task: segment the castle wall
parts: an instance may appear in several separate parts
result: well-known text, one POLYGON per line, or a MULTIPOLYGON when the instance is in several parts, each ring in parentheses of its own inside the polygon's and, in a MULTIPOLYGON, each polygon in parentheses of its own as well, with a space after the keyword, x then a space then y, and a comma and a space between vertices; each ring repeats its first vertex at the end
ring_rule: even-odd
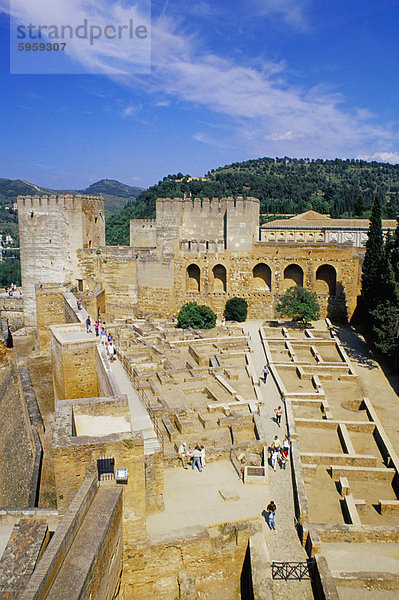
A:
POLYGON ((132 247, 113 247, 109 246, 94 250, 86 249, 78 251, 79 263, 79 268, 82 275, 83 284, 93 291, 97 284, 105 290, 104 296, 98 300, 97 305, 100 309, 100 314, 107 313, 107 319, 112 319, 113 315, 121 318, 125 316, 130 318, 133 314, 133 308, 137 303, 137 252, 132 247))
POLYGON ((36 317, 35 284, 54 283, 64 285, 71 283, 75 284, 81 278, 78 266, 77 249, 105 241, 104 220, 99 216, 103 211, 103 201, 97 197, 66 196, 18 197, 18 215, 22 280, 26 324, 36 326, 36 317))
POLYGON ((144 548, 130 548, 129 553, 123 557, 122 596, 133 600, 147 600, 152 597, 161 600, 173 600, 177 598, 195 598, 200 597, 206 600, 213 600, 217 598, 240 599, 240 579, 252 524, 249 522, 225 524, 223 528, 215 527, 206 529, 202 527, 193 527, 181 530, 179 534, 167 540, 153 541, 144 548))
POLYGON ((48 284, 36 289, 37 324, 38 337, 40 350, 41 352, 48 351, 50 347, 50 336, 49 325, 65 324, 65 313, 63 293, 65 289, 57 285, 52 285, 48 284))
POLYGON ((117 414, 118 404, 124 412, 128 410, 126 398, 98 398, 94 399, 85 399, 60 401, 57 405, 55 418, 53 447, 55 476, 57 495, 57 505, 60 512, 65 512, 83 480, 88 469, 97 469, 97 459, 103 456, 112 456, 115 460, 115 467, 128 467, 128 483, 122 486, 123 492, 124 527, 124 547, 127 551, 138 542, 146 539, 145 523, 146 505, 146 496, 144 462, 144 443, 141 433, 117 433, 101 436, 77 436, 73 434, 73 408, 82 411, 86 405, 89 415, 101 414, 107 414, 107 404, 113 415, 117 414))
POLYGON ((156 236, 157 233, 156 228, 156 220, 136 219, 138 220, 130 220, 130 246, 137 248, 155 248, 157 243, 156 236))
POLYGON ((0 407, 2 423, 0 430, 0 507, 27 507, 29 503, 35 451, 35 447, 26 406, 19 387, 17 369, 11 354, 9 368, 3 368, 0 372, 0 407))
POLYGON ((52 360, 54 394, 56 402, 63 399, 89 397, 96 397, 98 393, 98 388, 96 364, 96 339, 87 335, 85 325, 78 324, 74 325, 60 325, 50 327, 50 340, 52 360))
MULTIPOLYGON (((276 252, 274 245, 258 243, 251 252, 232 253, 227 252, 217 256, 210 255, 204 256, 185 253, 175 260, 175 290, 174 307, 170 306, 168 314, 173 314, 186 302, 194 300, 208 305, 221 316, 226 302, 230 298, 236 296, 245 298, 248 303, 248 318, 272 318, 276 316, 275 311, 279 296, 294 283, 291 279, 286 279, 283 274, 287 266, 296 265, 303 271, 303 286, 313 291, 319 291, 316 279, 317 269, 323 265, 332 265, 336 272, 336 290, 333 298, 327 294, 320 294, 321 304, 325 314, 333 309, 342 313, 346 310, 349 317, 353 314, 360 287, 360 264, 358 250, 350 248, 314 246, 283 246, 276 252), (194 264, 200 268, 200 291, 193 291, 187 282, 187 268, 194 264), (270 274, 270 284, 254 276, 253 269, 259 264, 265 264, 270 274), (221 289, 220 280, 216 280, 213 269, 217 265, 222 265, 226 270, 226 292, 221 289)), ((147 296, 147 310, 151 313, 151 304, 147 296)))

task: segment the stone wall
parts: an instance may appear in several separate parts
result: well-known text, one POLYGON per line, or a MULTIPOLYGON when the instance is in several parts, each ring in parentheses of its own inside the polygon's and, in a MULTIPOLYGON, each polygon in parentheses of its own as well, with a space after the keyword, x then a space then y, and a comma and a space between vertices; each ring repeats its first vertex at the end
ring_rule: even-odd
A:
POLYGON ((0 409, 2 421, 0 432, 0 507, 28 507, 31 488, 31 482, 35 448, 26 407, 20 391, 16 366, 11 361, 8 368, 0 369, 0 409))
POLYGON ((84 325, 79 324, 75 325, 55 326, 50 327, 51 345, 51 351, 55 400, 88 397, 96 397, 98 393, 97 371, 96 364, 96 339, 86 334, 84 325), (72 337, 75 332, 76 338, 72 337))
MULTIPOLYGON (((313 291, 317 289, 318 282, 316 276, 318 268, 323 265, 331 265, 336 271, 336 287, 334 296, 324 296, 323 308, 326 317, 329 310, 344 312, 350 317, 353 313, 360 287, 360 268, 359 255, 356 249, 346 248, 315 246, 298 247, 294 246, 283 246, 276 251, 273 245, 259 243, 255 245, 252 252, 244 253, 235 253, 227 252, 217 257, 212 255, 204 256, 181 254, 175 261, 175 301, 168 314, 172 314, 186 302, 193 300, 208 305, 221 315, 227 300, 237 295, 248 300, 248 318, 272 318, 276 316, 275 309, 279 296, 294 282, 288 276, 286 268, 294 265, 302 270, 303 286, 313 291), (199 291, 192 291, 187 282, 187 268, 194 263, 200 270, 199 291), (220 280, 216 280, 214 268, 221 264, 225 269, 226 276, 225 291, 221 289, 220 280), (254 268, 261 264, 264 265, 265 279, 254 277, 254 268)), ((146 310, 151 313, 151 303, 147 292, 146 310)), ((139 286, 139 300, 141 290, 139 286)))
POLYGON ((0 319, 7 319, 8 321, 9 327, 12 332, 17 330, 24 326, 24 304, 23 297, 16 295, 12 297, 0 297, 0 319))
POLYGON ((44 284, 41 288, 37 287, 36 292, 37 322, 37 327, 39 346, 41 352, 45 352, 49 350, 50 346, 50 338, 49 325, 65 324, 65 314, 63 293, 66 289, 58 285, 44 284))
POLYGON ((22 280, 24 300, 25 321, 27 325, 36 325, 35 285, 42 283, 55 283, 63 285, 71 282, 75 285, 81 277, 78 265, 77 250, 83 247, 89 247, 104 243, 104 215, 103 201, 100 197, 64 196, 18 197, 18 215, 22 280))
MULTIPOLYGON (((114 408, 118 402, 117 399, 102 398, 95 401, 91 399, 70 400, 60 401, 57 406, 54 428, 53 446, 55 475, 57 494, 57 505, 61 513, 65 511, 89 469, 97 466, 97 460, 102 456, 111 456, 115 458, 115 467, 127 467, 129 475, 128 484, 123 486, 124 494, 124 506, 125 516, 131 525, 125 533, 125 543, 136 543, 138 537, 145 536, 144 523, 146 504, 144 464, 144 443, 141 433, 118 433, 102 436, 79 436, 73 435, 73 410, 74 404, 82 410, 83 405, 87 405, 92 414, 96 410, 103 415, 107 404, 114 408)), ((127 400, 120 398, 119 402, 126 408, 127 400)))
POLYGON ((97 488, 96 476, 88 475, 82 484, 44 553, 21 597, 24 600, 58 599, 66 596, 70 600, 88 600, 93 597, 99 600, 110 600, 114 598, 119 585, 121 569, 122 531, 122 512, 121 491, 114 488, 97 488))
POLYGON ((200 597, 206 600, 217 600, 221 598, 232 600, 240 600, 240 579, 250 534, 256 527, 254 522, 224 524, 210 528, 194 527, 183 530, 176 536, 167 540, 154 541, 141 549, 129 548, 123 559, 122 591, 123 597, 132 600, 147 600, 152 597, 161 600, 173 600, 178 599, 193 600, 200 597))

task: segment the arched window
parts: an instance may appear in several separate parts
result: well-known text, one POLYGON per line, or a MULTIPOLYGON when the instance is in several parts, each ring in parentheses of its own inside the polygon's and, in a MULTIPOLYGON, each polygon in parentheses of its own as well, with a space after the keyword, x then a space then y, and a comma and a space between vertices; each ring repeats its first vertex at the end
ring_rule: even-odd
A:
POLYGON ((300 266, 295 264, 291 264, 286 267, 284 271, 284 288, 287 289, 293 286, 303 286, 303 271, 300 266))
POLYGON ((253 267, 253 284, 255 288, 265 291, 266 290, 271 291, 271 270, 269 266, 263 263, 260 263, 253 267))
POLYGON ((186 290, 191 291, 200 292, 200 269, 196 264, 191 264, 187 267, 186 274, 186 290))
POLYGON ((337 276, 336 271, 334 267, 330 265, 322 265, 317 269, 316 274, 316 292, 319 294, 323 294, 336 295, 336 282, 337 276))
POLYGON ((213 292, 226 292, 226 270, 224 266, 220 264, 214 266, 212 270, 213 274, 213 292))

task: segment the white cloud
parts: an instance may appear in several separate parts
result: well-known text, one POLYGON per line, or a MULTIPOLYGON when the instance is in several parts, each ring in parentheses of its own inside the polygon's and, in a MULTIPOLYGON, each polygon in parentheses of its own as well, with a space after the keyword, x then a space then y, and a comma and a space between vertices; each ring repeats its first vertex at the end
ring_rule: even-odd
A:
POLYGON ((135 112, 136 108, 134 105, 129 105, 125 107, 123 111, 123 116, 130 116, 135 112))
POLYGON ((372 161, 384 162, 394 164, 399 164, 399 152, 374 152, 376 153, 360 155, 356 157, 361 160, 372 161))
MULTIPOLYGON (((208 133, 206 126, 194 136, 195 140, 217 146, 238 147, 247 154, 255 155, 328 156, 354 156, 364 154, 367 147, 391 146, 397 139, 397 134, 388 127, 378 126, 376 117, 365 109, 348 110, 343 108, 343 98, 321 85, 308 89, 296 87, 290 84, 285 63, 272 61, 263 63, 242 62, 207 51, 199 35, 185 33, 183 24, 163 14, 152 23, 152 75, 147 77, 130 76, 122 77, 114 75, 122 72, 127 73, 135 60, 130 45, 116 47, 100 44, 90 53, 73 46, 74 58, 87 67, 98 64, 105 65, 111 78, 119 84, 128 86, 152 100, 153 106, 165 106, 172 102, 177 106, 205 109, 223 117, 220 131, 223 137, 208 133), (120 69, 114 68, 117 53, 120 69)), ((129 18, 130 10, 113 1, 98 0, 83 4, 83 0, 43 0, 37 4, 30 0, 13 0, 12 4, 30 21, 39 19, 44 7, 58 20, 71 18, 75 23, 89 7, 100 24, 105 22, 112 16, 121 20, 129 18)), ((248 0, 265 14, 277 15, 299 26, 304 23, 307 0, 248 0)), ((124 110, 125 117, 135 113, 134 106, 128 104, 124 110)))
POLYGON ((310 2, 310 0, 253 0, 249 3, 252 4, 255 11, 258 15, 269 16, 277 16, 283 19, 287 23, 295 28, 303 30, 307 30, 309 26, 306 12, 310 2))

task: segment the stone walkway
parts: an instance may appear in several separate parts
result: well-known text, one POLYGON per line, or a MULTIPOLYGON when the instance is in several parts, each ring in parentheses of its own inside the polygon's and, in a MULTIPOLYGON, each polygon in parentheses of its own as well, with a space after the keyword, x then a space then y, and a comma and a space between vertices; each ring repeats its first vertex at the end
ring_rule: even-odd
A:
MULTIPOLYGON (((293 496, 290 463, 288 463, 285 471, 277 467, 277 473, 269 466, 269 497, 265 498, 265 507, 272 499, 276 504, 276 530, 272 532, 264 521, 263 526, 264 534, 271 561, 306 561, 307 555, 299 540, 295 526, 293 496)), ((282 442, 287 432, 284 407, 273 378, 269 374, 266 384, 259 382, 264 401, 264 405, 261 410, 261 416, 268 440, 272 441, 276 434, 282 442), (274 411, 280 404, 284 410, 280 429, 274 420, 274 411)), ((314 599, 310 581, 286 581, 273 580, 273 594, 275 600, 286 600, 291 597, 300 600, 314 599)), ((259 328, 263 322, 254 320, 245 322, 243 329, 250 336, 249 345, 253 351, 252 358, 255 370, 260 375, 265 362, 265 356, 259 333, 259 328)))
POLYGON ((147 455, 158 451, 161 447, 156 435, 153 424, 146 408, 141 401, 139 396, 131 381, 129 376, 118 358, 111 364, 106 353, 105 347, 99 342, 98 344, 104 360, 108 365, 115 378, 118 387, 121 394, 126 394, 129 404, 132 432, 141 431, 144 439, 144 454, 147 455))

